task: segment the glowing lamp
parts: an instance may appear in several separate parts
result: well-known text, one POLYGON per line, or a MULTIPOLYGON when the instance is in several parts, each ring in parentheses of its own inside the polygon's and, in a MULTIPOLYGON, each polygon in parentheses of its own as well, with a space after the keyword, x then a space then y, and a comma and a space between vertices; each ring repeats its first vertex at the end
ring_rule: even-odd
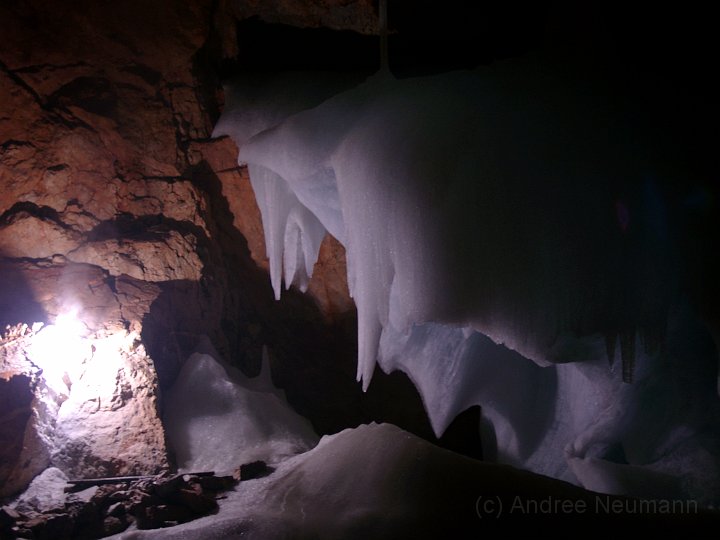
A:
POLYGON ((31 345, 27 351, 30 359, 37 366, 42 369, 44 378, 50 387, 59 393, 67 394, 71 384, 79 372, 84 362, 89 356, 91 352, 89 343, 82 337, 87 331, 84 324, 76 318, 74 313, 60 314, 56 319, 55 323, 44 327, 33 336, 31 345))

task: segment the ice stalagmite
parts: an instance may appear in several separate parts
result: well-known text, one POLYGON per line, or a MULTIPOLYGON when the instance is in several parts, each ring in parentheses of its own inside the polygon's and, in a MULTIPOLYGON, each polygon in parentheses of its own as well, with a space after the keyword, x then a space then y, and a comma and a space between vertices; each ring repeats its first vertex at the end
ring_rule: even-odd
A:
POLYGON ((264 358, 263 375, 251 380, 235 370, 227 369, 209 354, 194 353, 186 362, 173 386, 168 393, 164 420, 169 444, 174 452, 179 469, 185 472, 212 470, 222 473, 228 473, 241 464, 260 459, 271 464, 314 447, 318 439, 309 423, 288 406, 282 392, 273 387, 269 377, 268 357, 264 358))

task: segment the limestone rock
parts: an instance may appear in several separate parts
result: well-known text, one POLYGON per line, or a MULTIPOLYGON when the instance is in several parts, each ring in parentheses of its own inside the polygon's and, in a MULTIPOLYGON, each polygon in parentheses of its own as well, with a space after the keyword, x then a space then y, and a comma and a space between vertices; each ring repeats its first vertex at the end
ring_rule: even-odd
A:
POLYGON ((14 509, 19 512, 25 514, 46 512, 63 507, 66 498, 64 489, 66 488, 68 477, 61 471, 54 467, 49 467, 40 474, 34 478, 27 490, 20 495, 13 503, 14 509))
POLYGON ((131 336, 119 335, 94 341, 93 357, 79 380, 73 382, 68 399, 60 406, 53 443, 51 462, 71 477, 94 477, 157 473, 167 465, 164 432, 158 414, 157 390, 158 385, 152 361, 146 354, 142 345, 137 345, 131 336))
POLYGON ((24 258, 48 258, 58 254, 65 254, 74 249, 78 246, 78 238, 76 234, 53 221, 39 218, 24 212, 13 215, 12 221, 4 226, 0 225, 0 252, 9 257, 24 258))
POLYGON ((257 460, 249 463, 242 464, 239 468, 234 471, 233 476, 239 481, 243 481, 265 477, 272 473, 274 469, 268 466, 266 462, 261 460, 257 460))
POLYGON ((249 178, 247 167, 238 167, 237 162, 238 148, 230 137, 222 137, 206 142, 193 144, 190 149, 191 158, 198 162, 206 162, 216 175, 221 184, 222 194, 226 198, 229 210, 232 214, 233 224, 242 234, 246 240, 253 261, 261 268, 267 271, 269 267, 267 258, 261 216, 249 178))
MULTIPOLYGON (((241 6, 228 2, 159 0, 151 7, 136 1, 102 9, 88 1, 81 9, 31 0, 21 5, 0 5, 0 33, 5 41, 0 57, 0 211, 0 272, 17 286, 0 286, 0 304, 9 323, 49 320, 74 304, 91 328, 125 326, 137 328, 152 345, 162 381, 170 381, 201 335, 208 334, 222 353, 255 354, 260 344, 239 344, 238 329, 247 328, 255 310, 272 310, 259 290, 260 277, 247 262, 246 246, 260 269, 267 270, 261 220, 245 170, 236 168, 237 150, 230 139, 208 139, 222 98, 219 81, 206 71, 215 53, 212 34, 221 26, 232 27, 234 19, 257 15, 265 17, 279 9, 284 22, 300 26, 324 25, 356 30, 369 27, 376 16, 371 2, 325 2, 316 6, 284 1, 273 7, 256 2, 241 6), (189 305, 195 309, 176 313, 189 305)), ((310 290, 315 303, 329 319, 353 307, 344 289, 344 259, 340 246, 328 239, 310 290)))
POLYGON ((49 468, 34 480, 30 488, 10 505, 0 508, 0 538, 51 538, 55 540, 68 540, 101 538, 124 531, 134 521, 139 529, 148 529, 171 526, 190 521, 216 511, 219 507, 216 499, 220 493, 232 489, 236 482, 232 477, 218 477, 209 472, 198 475, 152 476, 129 478, 114 478, 102 479, 102 487, 95 486, 80 493, 73 493, 64 474, 56 468, 49 468))
POLYGON ((308 288, 308 293, 315 301, 326 318, 332 320, 354 311, 355 307, 354 302, 350 296, 347 281, 347 268, 345 248, 332 236, 328 234, 322 242, 319 253, 308 288))
POLYGON ((198 282, 201 276, 203 265, 196 252, 196 243, 193 235, 184 235, 172 229, 160 239, 134 240, 109 240, 87 243, 68 253, 68 259, 74 262, 92 264, 105 269, 113 276, 127 275, 140 280, 153 282, 184 279, 198 282))
MULTIPOLYGON (((38 320, 46 322, 57 315, 74 310, 87 326, 93 330, 103 327, 113 327, 123 326, 121 313, 122 299, 113 291, 114 285, 109 275, 100 268, 90 265, 69 263, 61 256, 48 261, 21 261, 0 265, 0 275, 14 276, 21 287, 22 296, 10 295, 7 301, 8 313, 16 316, 13 322, 22 321, 33 322, 38 320), (37 307, 30 312, 20 309, 26 301, 29 304, 35 303, 37 307)), ((0 291, 6 295, 10 291, 0 291)))
POLYGON ((135 474, 153 474, 167 467, 164 433, 158 414, 158 383, 153 364, 135 335, 120 331, 110 334, 93 334, 88 338, 79 338, 84 348, 79 349, 70 341, 40 347, 41 339, 49 329, 42 329, 36 333, 31 330, 14 334, 0 342, 0 384, 3 415, 0 419, 0 431, 4 444, 0 448, 1 464, 2 496, 13 494, 24 488, 34 476, 51 464, 71 477, 90 477, 135 474))

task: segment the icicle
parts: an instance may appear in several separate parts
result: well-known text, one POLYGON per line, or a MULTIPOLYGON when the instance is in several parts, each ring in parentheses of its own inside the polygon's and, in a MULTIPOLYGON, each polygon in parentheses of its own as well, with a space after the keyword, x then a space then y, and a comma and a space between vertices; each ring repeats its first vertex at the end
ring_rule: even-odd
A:
POLYGON ((266 253, 269 259, 271 283, 273 288, 276 300, 281 298, 282 260, 285 228, 287 220, 292 204, 294 196, 281 178, 265 167, 249 164, 249 171, 250 180, 261 212, 266 246, 266 253))
POLYGON ((623 382, 628 384, 633 382, 635 358, 635 345, 636 333, 634 329, 629 331, 625 330, 620 333, 621 358, 622 362, 622 376, 623 382))
POLYGON ((250 163, 249 168, 250 178, 261 213, 270 268, 271 283, 277 300, 281 298, 283 270, 284 262, 286 287, 297 281, 298 286, 306 288, 319 252, 320 245, 325 234, 325 229, 317 219, 297 198, 284 179, 267 168, 250 163))
POLYGON ((362 383, 363 391, 367 391, 375 368, 377 355, 378 355, 379 344, 383 329, 382 325, 376 313, 376 306, 372 303, 367 301, 364 295, 358 295, 356 300, 358 312, 358 360, 356 380, 362 383))
POLYGON ((293 207, 287 220, 284 239, 284 276, 286 290, 294 283, 302 292, 306 291, 326 230, 311 211, 299 203, 293 207))
POLYGON ((297 286, 303 293, 307 288, 309 280, 308 271, 304 261, 303 252, 303 247, 302 232, 296 221, 289 219, 285 231, 283 261, 285 289, 288 290, 293 285, 297 286))

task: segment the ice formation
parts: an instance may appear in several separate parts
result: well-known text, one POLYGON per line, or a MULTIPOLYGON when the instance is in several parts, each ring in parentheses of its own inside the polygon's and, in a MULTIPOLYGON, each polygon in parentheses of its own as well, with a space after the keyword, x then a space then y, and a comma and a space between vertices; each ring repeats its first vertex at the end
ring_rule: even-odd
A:
POLYGON ((213 136, 230 135, 239 146, 256 134, 276 125, 292 114, 318 105, 331 96, 348 89, 362 81, 363 76, 357 73, 322 71, 284 71, 282 72, 265 72, 245 73, 236 80, 227 82, 224 86, 225 112, 218 121, 214 129, 213 136))
MULTIPOLYGON (((242 464, 258 460, 274 463, 313 447, 318 439, 309 423, 288 406, 281 392, 274 388, 267 377, 248 379, 238 371, 224 367, 209 354, 194 353, 185 363, 177 380, 169 391, 165 405, 164 423, 169 445, 174 452, 179 470, 188 472, 213 471, 219 474, 230 473, 242 464)), ((263 371, 268 372, 267 361, 263 371)))
POLYGON ((719 499, 718 397, 711 387, 715 380, 712 345, 688 350, 664 329, 705 344, 703 335, 684 324, 691 319, 677 297, 674 255, 656 179, 664 172, 644 143, 646 139, 599 86, 532 58, 466 71, 398 81, 382 73, 313 107, 282 118, 265 104, 244 103, 244 110, 262 115, 264 120, 230 128, 242 115, 230 106, 223 114, 218 134, 242 131, 239 162, 248 164, 264 223, 273 285, 279 297, 283 267, 286 285, 307 282, 324 228, 346 246, 349 288, 358 308, 358 378, 367 388, 376 362, 386 371, 402 369, 418 387, 436 433, 441 433, 458 413, 475 403, 483 407, 484 429, 496 442, 497 459, 609 492, 633 494, 643 482, 692 497, 719 499), (682 468, 683 455, 697 466, 682 468))

